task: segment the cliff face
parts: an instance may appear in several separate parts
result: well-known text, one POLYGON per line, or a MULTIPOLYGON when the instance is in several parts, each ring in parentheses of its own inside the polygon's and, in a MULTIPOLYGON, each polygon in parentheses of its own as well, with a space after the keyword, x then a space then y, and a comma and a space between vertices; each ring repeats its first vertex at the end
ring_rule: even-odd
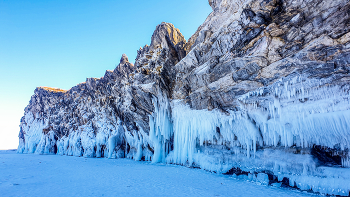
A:
POLYGON ((30 153, 70 155, 92 157, 107 157, 111 158, 126 157, 137 159, 150 160, 155 151, 154 145, 150 139, 150 120, 157 117, 158 101, 167 102, 172 88, 175 74, 173 67, 185 53, 183 46, 185 40, 181 33, 171 24, 163 23, 156 28, 152 40, 152 44, 139 50, 135 65, 131 64, 124 53, 115 71, 107 71, 101 79, 90 78, 86 81, 66 91, 43 87, 37 88, 29 104, 25 110, 25 115, 21 120, 20 144, 17 152, 30 153))
POLYGON ((105 76, 99 79, 89 79, 67 91, 42 87, 36 89, 21 121, 19 153, 53 154, 113 158, 126 157, 138 160, 173 163, 205 169, 221 173, 234 174, 268 184, 280 184, 326 194, 349 195, 350 186, 349 174, 350 98, 350 5, 349 1, 293 0, 208 0, 213 11, 187 42, 177 28, 167 22, 158 25, 152 37, 151 45, 139 49, 134 66, 124 54, 115 71, 106 71, 105 76))

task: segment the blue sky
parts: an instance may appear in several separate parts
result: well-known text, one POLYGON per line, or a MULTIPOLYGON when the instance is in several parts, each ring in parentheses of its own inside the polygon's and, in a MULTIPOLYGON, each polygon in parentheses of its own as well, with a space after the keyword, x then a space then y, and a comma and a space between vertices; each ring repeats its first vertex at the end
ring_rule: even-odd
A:
POLYGON ((35 88, 39 86, 46 86, 67 89, 85 80, 89 77, 102 77, 106 70, 113 70, 118 63, 120 58, 123 53, 127 54, 130 61, 134 62, 138 48, 150 43, 151 36, 157 25, 164 21, 172 23, 180 30, 187 40, 204 21, 212 10, 206 0, 178 0, 174 1, 166 0, 138 0, 118 1, 62 0, 58 1, 30 0, 0 0, 0 145, 0 149, 17 148, 20 118, 23 116, 25 107, 28 103, 35 88))

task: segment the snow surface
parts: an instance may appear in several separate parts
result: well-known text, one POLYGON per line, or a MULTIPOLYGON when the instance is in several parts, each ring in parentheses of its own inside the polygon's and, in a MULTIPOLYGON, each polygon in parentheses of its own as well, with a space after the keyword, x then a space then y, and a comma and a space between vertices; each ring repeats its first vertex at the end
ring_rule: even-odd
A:
MULTIPOLYGON (((15 151, 0 151, 0 192, 2 197, 13 196, 202 196, 310 196, 316 196, 315 194, 307 193, 294 190, 266 186, 253 183, 229 176, 221 175, 196 169, 191 169, 180 166, 161 164, 153 164, 149 162, 139 162, 127 159, 115 159, 74 157, 53 155, 21 154, 15 154, 15 151)), ((264 174, 258 177, 264 181, 264 174)))

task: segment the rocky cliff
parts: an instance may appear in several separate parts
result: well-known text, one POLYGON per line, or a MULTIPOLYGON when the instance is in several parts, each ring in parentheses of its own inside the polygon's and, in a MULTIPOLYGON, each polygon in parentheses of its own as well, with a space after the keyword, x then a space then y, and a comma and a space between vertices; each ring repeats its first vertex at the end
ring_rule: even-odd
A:
POLYGON ((186 42, 179 30, 169 23, 163 23, 157 26, 150 43, 138 50, 135 64, 130 63, 126 55, 122 56, 120 63, 114 71, 107 71, 101 79, 90 78, 67 91, 52 88, 40 87, 36 89, 21 121, 18 152, 27 153, 70 155, 88 157, 129 158, 140 160, 178 164, 205 169, 267 184, 281 185, 325 194, 348 195, 350 190, 350 100, 350 4, 348 0, 321 1, 317 0, 208 0, 213 11, 190 39, 186 42))

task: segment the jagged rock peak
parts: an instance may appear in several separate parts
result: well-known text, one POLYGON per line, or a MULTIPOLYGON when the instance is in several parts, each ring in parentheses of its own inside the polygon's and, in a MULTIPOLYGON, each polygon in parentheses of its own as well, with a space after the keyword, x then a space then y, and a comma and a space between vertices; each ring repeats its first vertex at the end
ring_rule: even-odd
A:
POLYGON ((126 54, 122 54, 122 56, 120 60, 120 64, 124 64, 128 62, 129 62, 128 58, 126 54))
POLYGON ((130 63, 126 54, 122 54, 122 57, 121 57, 119 65, 115 68, 114 72, 119 73, 117 74, 121 74, 125 76, 126 76, 132 72, 134 71, 134 65, 131 63, 130 63))
POLYGON ((164 22, 163 22, 157 26, 156 29, 153 34, 151 39, 151 43, 150 48, 153 49, 157 48, 158 47, 167 47, 168 45, 172 45, 170 46, 174 47, 180 43, 186 43, 186 41, 184 37, 181 33, 179 29, 175 28, 173 24, 164 22))

